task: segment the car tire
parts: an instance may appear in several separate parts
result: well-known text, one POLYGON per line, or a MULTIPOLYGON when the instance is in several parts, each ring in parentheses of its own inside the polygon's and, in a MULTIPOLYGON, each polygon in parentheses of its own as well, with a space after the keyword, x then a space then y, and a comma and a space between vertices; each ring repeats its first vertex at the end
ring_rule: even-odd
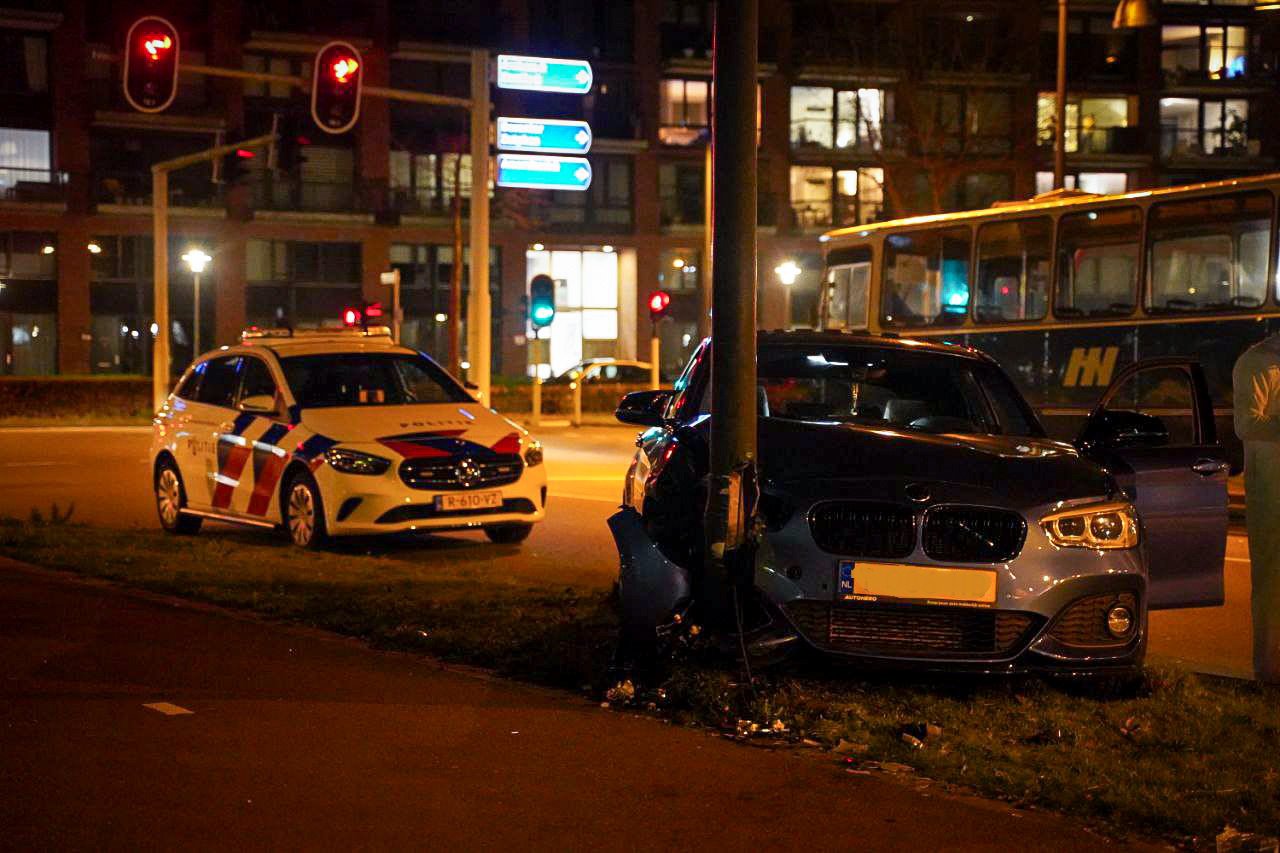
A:
POLYGON ((184 513, 187 503, 187 498, 184 484, 177 466, 172 459, 165 458, 157 465, 153 481, 158 516, 162 527, 168 533, 179 535, 194 535, 201 529, 203 518, 184 513))
POLYGON ((290 478, 282 494, 282 518, 285 529, 294 545, 308 549, 318 549, 328 543, 328 536, 322 499, 318 485, 309 472, 300 471, 290 478))
POLYGON ((491 542, 498 544, 517 544, 527 539, 533 528, 533 524, 521 523, 511 523, 488 526, 484 527, 484 532, 491 542))

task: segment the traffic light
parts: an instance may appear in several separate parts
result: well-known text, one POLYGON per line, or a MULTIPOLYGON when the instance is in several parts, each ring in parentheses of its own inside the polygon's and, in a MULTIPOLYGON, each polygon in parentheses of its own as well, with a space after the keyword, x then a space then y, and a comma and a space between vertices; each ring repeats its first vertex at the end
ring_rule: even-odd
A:
POLYGON ((370 321, 382 320, 385 316, 381 302, 374 302, 362 301, 359 306, 345 307, 342 316, 343 325, 348 328, 360 327, 364 329, 368 328, 370 321))
POLYGON ((294 120, 286 120, 281 123, 269 162, 270 166, 285 173, 296 174, 306 160, 305 146, 312 144, 310 138, 301 132, 294 120))
POLYGON ((554 293, 554 281, 549 275, 539 274, 534 276, 530 283, 529 312, 529 321, 536 330, 549 326, 554 319, 556 311, 554 293))
POLYGON ((257 156, 254 151, 247 149, 237 149, 222 156, 221 160, 214 163, 214 182, 230 185, 236 184, 249 174, 249 162, 257 156))
POLYGON ((128 30, 124 52, 123 89, 126 100, 136 110, 149 113, 161 112, 171 105, 176 95, 179 60, 179 36, 173 25, 163 18, 150 16, 137 20, 128 30))
POLYGON ((658 290, 651 293, 648 300, 648 305, 651 319, 655 324, 666 316, 670 306, 671 298, 669 292, 658 290))
POLYGON ((311 99, 312 118, 322 130, 334 134, 344 133, 354 125, 359 117, 363 71, 363 62, 360 54, 353 46, 345 42, 335 41, 327 44, 318 51, 314 62, 311 99))
POLYGON ((343 326, 350 328, 358 326, 363 323, 363 313, 360 308, 348 307, 343 311, 343 326))

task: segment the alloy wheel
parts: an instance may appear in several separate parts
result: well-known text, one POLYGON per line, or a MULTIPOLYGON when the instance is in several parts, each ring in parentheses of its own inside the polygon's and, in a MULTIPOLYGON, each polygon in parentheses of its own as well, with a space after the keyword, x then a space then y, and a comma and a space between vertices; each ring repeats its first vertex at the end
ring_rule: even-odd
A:
POLYGON ((314 498, 310 488, 303 483, 297 483, 291 489, 288 502, 288 525, 291 537, 294 543, 304 547, 310 545, 314 535, 316 518, 314 498))
POLYGON ((181 496, 181 485, 177 475, 172 469, 165 467, 158 477, 156 489, 158 511, 165 526, 171 528, 177 525, 179 518, 182 501, 181 496))

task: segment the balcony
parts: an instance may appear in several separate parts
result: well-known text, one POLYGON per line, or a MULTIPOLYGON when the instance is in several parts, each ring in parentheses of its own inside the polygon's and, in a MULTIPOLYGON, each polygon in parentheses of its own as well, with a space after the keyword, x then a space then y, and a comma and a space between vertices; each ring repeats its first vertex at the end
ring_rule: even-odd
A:
MULTIPOLYGON (((1067 135, 1067 155, 1097 156, 1114 155, 1139 155, 1143 153, 1143 142, 1141 128, 1134 126, 1113 127, 1069 129, 1067 135)), ((1041 150, 1052 150, 1053 144, 1052 128, 1042 131, 1037 141, 1041 150)))
POLYGON ((1273 52, 1253 52, 1237 61, 1211 71, 1197 66, 1187 67, 1180 66, 1164 67, 1163 72, 1165 85, 1170 88, 1211 89, 1238 87, 1253 87, 1273 85, 1280 77, 1276 72, 1280 66, 1280 54, 1273 52))
POLYGON ((367 213, 378 209, 380 200, 386 193, 386 183, 354 180, 342 181, 326 181, 304 180, 295 177, 267 174, 248 184, 250 193, 250 205, 254 210, 312 213, 367 213))
POLYGON ((65 201, 65 192, 68 179, 67 173, 53 170, 10 167, 0 167, 0 201, 7 202, 36 204, 61 203, 65 201))
MULTIPOLYGON (((134 170, 95 170, 92 174, 92 189, 94 203, 100 206, 105 205, 150 207, 152 202, 152 176, 150 171, 134 170)), ((208 169, 193 169, 169 174, 169 204, 174 207, 219 208, 223 203, 221 187, 212 182, 208 169)))
POLYGON ((1249 138, 1244 130, 1207 130, 1191 128, 1163 127, 1161 131, 1161 157, 1165 160, 1239 160, 1259 157, 1261 153, 1261 140, 1249 138))

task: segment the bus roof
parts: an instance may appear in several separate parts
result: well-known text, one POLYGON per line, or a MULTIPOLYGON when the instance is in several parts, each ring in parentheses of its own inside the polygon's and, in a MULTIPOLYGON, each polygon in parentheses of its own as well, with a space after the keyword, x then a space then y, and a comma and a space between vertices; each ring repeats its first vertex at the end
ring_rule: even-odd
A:
POLYGON ((857 226, 849 226, 823 233, 819 239, 824 243, 852 236, 863 237, 879 232, 896 230, 900 228, 941 223, 961 222, 1027 212, 1150 198, 1193 191, 1207 191, 1230 188, 1244 188, 1280 182, 1280 172, 1261 175, 1108 195, 1085 193, 1063 196, 1055 192, 1020 202, 1003 202, 988 208, 949 213, 923 215, 857 226))

